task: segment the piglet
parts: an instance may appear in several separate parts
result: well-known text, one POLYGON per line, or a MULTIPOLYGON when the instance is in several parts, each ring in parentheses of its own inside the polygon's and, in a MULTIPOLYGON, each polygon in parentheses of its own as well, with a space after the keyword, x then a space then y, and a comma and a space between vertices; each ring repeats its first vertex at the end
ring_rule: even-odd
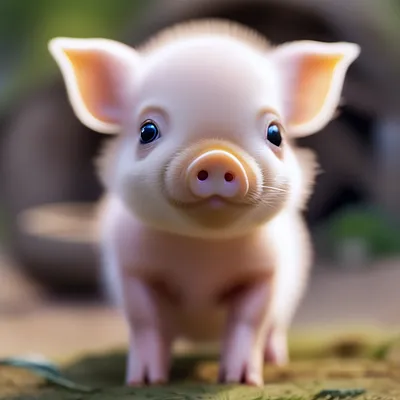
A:
POLYGON ((105 283, 110 295, 126 316, 130 339, 126 381, 130 385, 168 383, 172 344, 178 338, 186 338, 195 342, 221 339, 220 382, 263 385, 263 362, 281 365, 288 362, 287 335, 292 318, 304 292, 313 258, 309 235, 302 214, 313 187, 317 164, 313 152, 295 147, 295 138, 317 133, 334 117, 348 68, 359 55, 359 46, 351 43, 325 43, 313 41, 296 41, 273 47, 267 39, 247 27, 223 20, 198 20, 179 24, 164 30, 136 49, 115 41, 104 39, 53 38, 48 47, 62 73, 72 108, 81 122, 99 133, 116 135, 95 162, 106 193, 99 209, 99 239, 105 283))

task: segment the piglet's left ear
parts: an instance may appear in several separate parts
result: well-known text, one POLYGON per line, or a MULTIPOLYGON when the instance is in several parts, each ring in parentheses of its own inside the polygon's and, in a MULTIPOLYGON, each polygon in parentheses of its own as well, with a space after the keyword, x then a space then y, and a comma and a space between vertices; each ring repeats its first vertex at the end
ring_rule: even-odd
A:
POLYGON ((310 135, 322 129, 332 118, 339 103, 346 73, 350 65, 359 55, 361 49, 358 45, 350 43, 327 43, 311 41, 297 41, 278 46, 271 54, 271 59, 280 74, 284 112, 288 132, 295 137, 310 135))

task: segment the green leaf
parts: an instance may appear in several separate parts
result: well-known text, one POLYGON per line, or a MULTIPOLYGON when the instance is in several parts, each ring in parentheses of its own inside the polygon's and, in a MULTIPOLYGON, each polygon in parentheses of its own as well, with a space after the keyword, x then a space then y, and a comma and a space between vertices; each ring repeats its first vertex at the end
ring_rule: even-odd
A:
POLYGON ((26 358, 13 357, 11 358, 0 359, 0 366, 7 366, 25 369, 45 379, 49 382, 64 388, 70 390, 88 393, 94 392, 97 389, 90 388, 86 386, 79 384, 69 380, 62 376, 61 372, 58 367, 51 363, 46 360, 33 360, 26 358))

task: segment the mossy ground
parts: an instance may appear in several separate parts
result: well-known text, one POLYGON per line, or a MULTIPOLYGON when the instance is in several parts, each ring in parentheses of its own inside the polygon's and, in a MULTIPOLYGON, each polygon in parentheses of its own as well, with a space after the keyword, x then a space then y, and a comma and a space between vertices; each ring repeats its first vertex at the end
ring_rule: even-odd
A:
POLYGON ((96 388, 95 392, 87 393, 73 392, 47 384, 29 372, 11 368, 0 368, 0 400, 36 400, 139 399, 191 400, 214 399, 223 400, 250 399, 312 399, 320 390, 331 389, 339 390, 352 389, 365 389, 365 394, 359 395, 359 399, 400 399, 400 358, 396 352, 396 346, 381 347, 385 343, 367 342, 355 336, 345 338, 324 344, 322 340, 292 340, 292 361, 289 366, 282 368, 266 366, 264 371, 265 385, 262 389, 237 385, 215 385, 218 368, 218 363, 216 354, 178 356, 174 361, 171 383, 165 386, 135 389, 122 386, 125 364, 125 353, 121 351, 110 352, 102 355, 84 357, 67 364, 64 369, 64 374, 73 381, 96 388))

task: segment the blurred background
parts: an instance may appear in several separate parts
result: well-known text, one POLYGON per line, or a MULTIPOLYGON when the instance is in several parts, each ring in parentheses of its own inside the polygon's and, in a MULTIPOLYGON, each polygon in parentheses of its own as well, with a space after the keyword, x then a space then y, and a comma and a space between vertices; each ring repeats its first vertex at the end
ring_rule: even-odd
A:
POLYGON ((98 264, 88 230, 93 222, 93 206, 103 192, 96 177, 92 160, 107 136, 90 131, 76 119, 68 102, 59 70, 47 50, 47 41, 55 36, 88 37, 107 37, 135 46, 159 30, 177 22, 195 18, 213 17, 226 18, 249 26, 267 36, 273 44, 302 39, 357 42, 362 48, 361 55, 348 71, 339 116, 317 135, 300 140, 299 145, 312 148, 317 152, 322 171, 305 215, 313 235, 316 257, 309 290, 295 319, 294 328, 365 325, 386 329, 396 329, 400 323, 400 162, 400 0, 142 0, 35 0, 0 0, 0 285, 0 355, 34 351, 53 355, 78 349, 89 350, 124 343, 126 332, 119 315, 105 304, 97 279, 98 264), (49 207, 53 203, 62 204, 59 208, 49 207))

